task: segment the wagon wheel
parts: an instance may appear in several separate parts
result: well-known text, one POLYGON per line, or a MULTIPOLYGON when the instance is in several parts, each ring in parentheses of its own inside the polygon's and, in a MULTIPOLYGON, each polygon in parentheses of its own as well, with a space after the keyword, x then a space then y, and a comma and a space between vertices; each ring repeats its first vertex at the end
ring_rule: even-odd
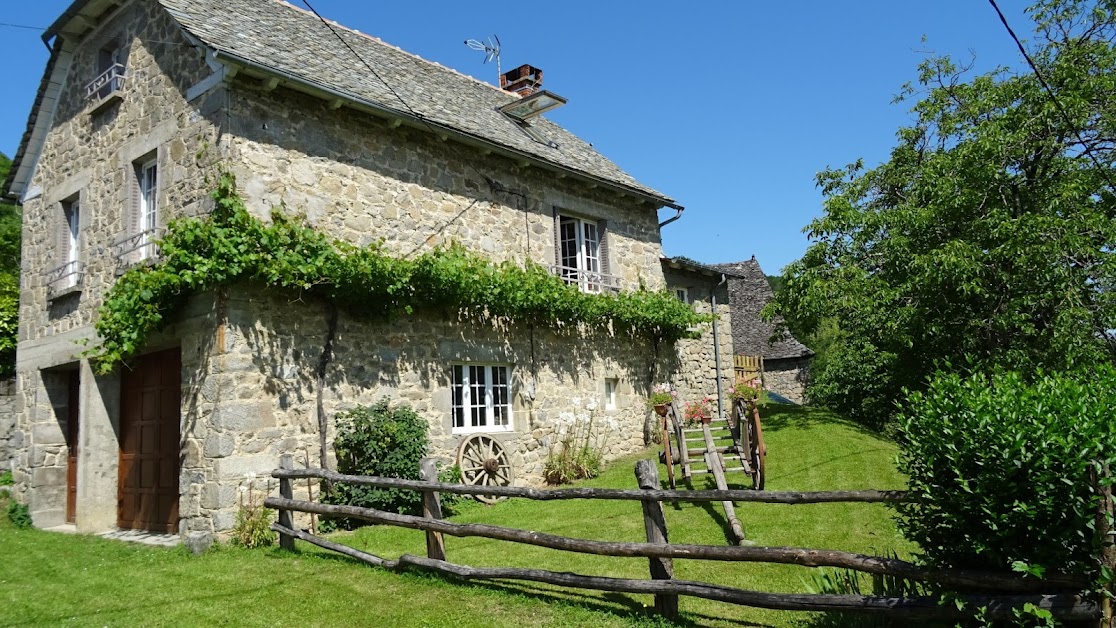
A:
MULTIPOLYGON (((510 486, 512 479, 512 468, 506 452, 500 443, 489 436, 477 434, 465 439, 458 448, 457 465, 461 471, 462 483, 467 485, 490 486, 510 486)), ((474 495, 475 499, 486 504, 493 504, 507 498, 484 495, 474 495)))

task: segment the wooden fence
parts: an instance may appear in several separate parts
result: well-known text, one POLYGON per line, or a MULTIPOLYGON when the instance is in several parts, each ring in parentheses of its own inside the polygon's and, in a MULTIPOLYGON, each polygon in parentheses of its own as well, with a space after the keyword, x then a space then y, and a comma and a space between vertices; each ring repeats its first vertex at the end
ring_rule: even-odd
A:
POLYGON ((1090 583, 1078 577, 1054 574, 1042 579, 1011 573, 926 568, 901 560, 832 550, 786 547, 671 544, 661 502, 713 502, 722 501, 797 504, 848 502, 874 503, 902 501, 907 495, 901 491, 855 491, 793 492, 734 490, 677 491, 660 489, 657 464, 648 460, 639 461, 634 469, 639 489, 572 488, 546 490, 520 487, 470 486, 437 482, 433 460, 423 460, 421 481, 340 474, 322 469, 294 469, 292 459, 286 455, 272 475, 279 480, 280 497, 269 497, 264 504, 280 513, 272 529, 280 533, 281 547, 292 549, 296 538, 385 569, 421 568, 463 579, 523 580, 591 590, 654 595, 656 612, 671 619, 677 617, 679 595, 776 610, 855 612, 885 614, 892 617, 937 617, 955 619, 971 617, 975 608, 986 608, 986 618, 1012 618, 1014 610, 1029 604, 1048 610, 1061 621, 1096 620, 1102 611, 1092 599, 1080 594, 1090 583), (485 524, 459 524, 442 520, 438 497, 440 492, 542 500, 595 499, 640 501, 647 542, 612 542, 588 540, 485 524), (892 576, 973 593, 956 595, 944 606, 937 597, 896 598, 855 595, 767 593, 702 582, 674 579, 673 559, 771 563, 850 569, 865 573, 892 576), (650 580, 585 575, 517 567, 474 567, 447 562, 444 535, 486 538, 584 554, 648 558, 650 580), (293 528, 291 511, 343 517, 425 531, 428 556, 404 555, 393 561, 293 528), (423 493, 423 517, 345 505, 332 505, 292 499, 292 480, 309 478, 335 483, 416 490, 423 493))

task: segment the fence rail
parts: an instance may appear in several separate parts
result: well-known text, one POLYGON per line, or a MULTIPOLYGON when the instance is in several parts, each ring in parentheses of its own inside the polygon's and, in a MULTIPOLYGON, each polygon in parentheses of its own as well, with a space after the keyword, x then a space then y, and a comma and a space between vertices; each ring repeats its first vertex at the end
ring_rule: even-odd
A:
MULTIPOLYGON (((666 617, 676 617, 680 595, 776 610, 839 611, 957 619, 971 616, 974 608, 984 607, 988 618, 1009 618, 1027 603, 1049 611, 1058 619, 1069 621, 1097 619, 1099 605, 1078 593, 1089 586, 1085 578, 1054 573, 1041 580, 1020 574, 951 569, 929 569, 905 561, 833 550, 785 547, 670 544, 661 501, 707 502, 728 499, 744 502, 799 504, 846 502, 876 503, 902 501, 907 495, 901 491, 762 492, 758 491, 677 491, 660 489, 657 465, 645 460, 636 464, 636 477, 640 489, 537 489, 518 487, 474 486, 340 474, 320 469, 295 470, 289 456, 272 475, 280 480, 280 497, 268 497, 265 506, 279 510, 279 521, 271 527, 280 533, 283 547, 292 548, 296 538, 382 568, 394 570, 415 567, 466 579, 513 579, 595 590, 655 595, 655 610, 666 617), (642 503, 647 542, 618 542, 589 540, 486 524, 460 524, 442 520, 437 504, 440 492, 515 497, 540 500, 571 499, 637 500, 642 503), (954 596, 965 605, 940 605, 938 597, 892 598, 857 595, 824 595, 755 592, 716 584, 673 579, 673 559, 789 564, 810 567, 832 567, 903 578, 982 593, 954 596), (603 577, 514 567, 480 568, 446 562, 443 535, 486 538, 558 550, 603 556, 648 558, 651 580, 603 577), (406 555, 391 561, 293 528, 291 511, 356 518, 368 522, 426 531, 428 557, 406 555), (338 483, 416 490, 424 494, 424 516, 406 515, 348 505, 332 505, 292 499, 291 479, 312 478, 338 483)), ((435 479, 432 461, 424 461, 422 478, 435 479)))

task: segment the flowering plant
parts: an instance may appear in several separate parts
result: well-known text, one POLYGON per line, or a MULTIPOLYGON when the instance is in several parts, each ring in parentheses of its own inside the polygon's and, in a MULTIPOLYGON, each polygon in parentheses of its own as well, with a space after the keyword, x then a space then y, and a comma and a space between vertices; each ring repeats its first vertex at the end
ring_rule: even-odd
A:
POLYGON ((712 418, 712 404, 714 400, 712 397, 707 395, 700 400, 695 402, 686 402, 683 412, 683 420, 686 425, 693 425, 712 418))
POLYGON ((669 404, 673 403, 677 398, 677 392, 671 389, 669 383, 662 383, 653 385, 651 394, 648 400, 650 406, 669 404))
POLYGON ((749 402, 757 400, 763 392, 762 388, 762 384, 758 377, 747 381, 742 380, 737 382, 730 392, 731 397, 735 400, 741 400, 749 402))

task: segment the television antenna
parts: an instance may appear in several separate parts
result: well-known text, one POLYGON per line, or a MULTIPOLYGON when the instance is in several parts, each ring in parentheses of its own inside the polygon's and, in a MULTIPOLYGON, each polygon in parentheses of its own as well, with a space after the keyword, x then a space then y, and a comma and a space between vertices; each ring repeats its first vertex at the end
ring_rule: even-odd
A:
POLYGON ((502 75, 501 61, 500 57, 501 47, 499 37, 494 34, 484 42, 473 39, 469 39, 464 42, 468 47, 474 50, 484 52, 485 56, 483 63, 486 64, 495 59, 498 73, 497 84, 499 84, 499 80, 502 75))

